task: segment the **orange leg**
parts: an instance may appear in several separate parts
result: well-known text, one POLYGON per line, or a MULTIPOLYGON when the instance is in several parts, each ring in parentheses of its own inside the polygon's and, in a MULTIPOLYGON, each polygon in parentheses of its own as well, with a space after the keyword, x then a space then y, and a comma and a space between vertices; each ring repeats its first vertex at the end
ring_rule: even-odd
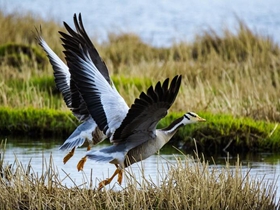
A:
POLYGON ((64 157, 63 162, 64 164, 73 156, 75 151, 75 147, 64 157))
POLYGON ((119 166, 115 164, 115 165, 117 168, 114 173, 111 177, 106 179, 107 180, 104 180, 101 182, 99 184, 98 190, 100 190, 105 186, 111 183, 111 182, 116 175, 118 175, 118 182, 121 186, 122 180, 122 178, 123 170, 118 167, 119 166))
POLYGON ((78 171, 83 170, 84 165, 87 159, 86 155, 85 157, 82 158, 77 165, 77 167, 78 171))
POLYGON ((118 175, 118 179, 117 180, 119 184, 120 186, 122 182, 123 173, 123 170, 121 169, 120 168, 118 175))

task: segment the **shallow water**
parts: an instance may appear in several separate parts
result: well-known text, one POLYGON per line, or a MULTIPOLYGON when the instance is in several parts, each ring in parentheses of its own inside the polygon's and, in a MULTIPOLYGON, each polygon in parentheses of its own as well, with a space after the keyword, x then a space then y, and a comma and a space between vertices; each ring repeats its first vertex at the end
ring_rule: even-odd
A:
MULTIPOLYGON (((48 139, 44 140, 16 139, 8 138, 6 144, 5 163, 13 164, 15 160, 15 156, 21 163, 25 169, 31 161, 33 173, 38 175, 42 174, 43 164, 48 163, 51 155, 53 159, 53 163, 59 174, 63 184, 69 187, 78 186, 90 187, 90 178, 92 172, 92 183, 94 188, 102 180, 112 175, 115 170, 115 166, 108 163, 98 163, 91 161, 87 161, 83 172, 78 172, 76 168, 76 164, 84 155, 86 151, 85 147, 77 149, 74 156, 64 165, 62 160, 66 153, 58 150, 58 148, 61 144, 63 140, 48 139)), ((242 170, 245 175, 248 171, 251 178, 272 182, 279 188, 277 192, 277 199, 280 199, 280 181, 278 177, 280 174, 280 154, 270 153, 258 153, 256 154, 248 153, 232 156, 228 155, 206 156, 205 159, 209 161, 210 169, 214 167, 218 169, 224 168, 227 158, 229 161, 233 169, 234 169, 237 158, 238 157, 242 166, 242 170)), ((160 184, 161 180, 167 173, 169 168, 172 164, 176 165, 178 158, 186 159, 186 157, 176 149, 167 145, 159 153, 152 156, 141 163, 135 164, 128 168, 128 173, 133 173, 137 180, 142 180, 143 174, 146 179, 150 180, 156 184, 160 184)), ((124 179, 124 183, 120 187, 117 183, 115 178, 109 187, 116 190, 120 189, 126 185, 126 179, 124 179)), ((97 149, 106 146, 105 144, 94 147, 97 149)))
POLYGON ((13 0, 12 2, 5 0, 0 0, 0 7, 2 11, 8 14, 17 11, 21 14, 28 11, 41 16, 45 19, 52 19, 61 24, 63 20, 72 25, 72 18, 74 13, 82 13, 86 29, 92 36, 96 36, 99 41, 106 40, 107 32, 133 32, 139 35, 143 40, 156 46, 167 46, 171 44, 175 41, 183 40, 188 41, 193 39, 195 35, 199 34, 204 30, 214 29, 218 34, 225 27, 234 32, 238 26, 237 17, 244 21, 253 30, 265 35, 271 35, 276 42, 280 43, 280 17, 279 13, 280 5, 280 0, 263 0, 245 1, 239 0, 233 1, 225 0, 205 1, 183 0, 175 0, 171 1, 163 0, 157 0, 153 1, 145 0, 139 1, 117 0, 110 1, 96 0, 69 1, 65 0, 51 0, 47 1, 43 0, 13 0))

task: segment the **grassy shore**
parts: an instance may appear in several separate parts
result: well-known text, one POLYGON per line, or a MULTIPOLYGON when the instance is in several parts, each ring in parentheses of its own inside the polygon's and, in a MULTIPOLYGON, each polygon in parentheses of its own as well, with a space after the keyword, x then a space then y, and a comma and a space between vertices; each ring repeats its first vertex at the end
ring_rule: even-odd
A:
MULTIPOLYGON (((185 126, 176 133, 171 143, 177 147, 180 147, 184 150, 192 151, 195 147, 194 139, 196 139, 196 143, 199 151, 210 152, 214 153, 223 150, 233 152, 262 151, 279 151, 280 145, 280 131, 277 123, 266 122, 261 120, 256 121, 249 118, 236 118, 231 115, 204 113, 198 113, 205 118, 208 119, 207 123, 196 125, 185 126)), ((0 123, 0 132, 3 135, 23 136, 28 136, 31 138, 60 136, 62 138, 66 138, 76 127, 78 123, 71 112, 51 109, 42 109, 32 108, 16 109, 5 107, 0 108, 0 118, 2 119, 0 123)), ((166 127, 175 119, 184 114, 182 113, 172 113, 160 122, 159 127, 166 127)))

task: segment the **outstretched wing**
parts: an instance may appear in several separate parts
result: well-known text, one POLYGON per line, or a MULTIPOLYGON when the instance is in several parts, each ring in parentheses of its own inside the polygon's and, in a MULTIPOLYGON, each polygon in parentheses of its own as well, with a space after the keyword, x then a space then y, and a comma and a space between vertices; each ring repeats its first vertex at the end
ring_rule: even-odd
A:
POLYGON ((102 59, 94 46, 88 36, 84 28, 82 20, 81 14, 79 14, 78 20, 76 14, 73 15, 74 23, 76 30, 75 32, 68 24, 64 22, 64 25, 69 34, 67 34, 63 32, 59 32, 62 36, 61 40, 63 41, 65 49, 72 50, 73 50, 81 56, 83 56, 77 51, 74 50, 78 48, 76 47, 80 45, 88 49, 88 52, 92 61, 99 71, 110 85, 112 85, 112 82, 109 76, 109 72, 106 66, 106 65, 102 59))
POLYGON ((39 32, 38 32, 36 37, 40 46, 41 46, 46 53, 53 68, 54 72, 55 83, 57 88, 62 94, 64 100, 68 108, 70 108, 74 115, 78 120, 82 121, 86 120, 89 116, 89 113, 87 109, 86 105, 77 89, 75 85, 70 79, 70 73, 68 68, 65 64, 53 51, 44 40, 41 36, 39 32))
POLYGON ((67 106, 71 110, 74 115, 79 121, 83 121, 68 138, 59 149, 62 150, 70 150, 75 147, 79 147, 83 145, 86 139, 92 144, 96 144, 104 140, 105 136, 101 134, 99 129, 95 121, 91 118, 85 102, 82 97, 73 81, 70 78, 70 73, 68 68, 65 64, 53 51, 43 39, 37 29, 37 34, 36 38, 38 41, 39 45, 43 48, 46 53, 53 68, 56 86, 61 93, 65 102, 67 106))
MULTIPOLYGON (((93 119, 94 119, 98 126, 108 138, 118 128, 128 112, 128 107, 124 100, 106 76, 104 76, 104 68, 107 66, 94 63, 95 60, 93 55, 98 53, 89 39, 82 38, 86 33, 81 33, 79 28, 76 33, 68 26, 66 26, 70 35, 62 33, 65 51, 64 51, 71 76, 71 77, 82 96, 93 119)), ((82 26, 82 21, 80 17, 80 23, 82 26)), ((74 14, 74 21, 76 17, 74 14)))
POLYGON ((143 136, 155 137, 155 133, 156 127, 160 119, 166 116, 168 110, 173 103, 178 93, 180 87, 181 81, 181 76, 175 76, 171 82, 170 86, 168 88, 169 79, 165 80, 162 85, 159 81, 155 87, 151 86, 147 91, 147 93, 142 92, 139 98, 135 99, 134 103, 129 110, 127 115, 120 126, 115 132, 112 138, 112 143, 121 143, 125 141, 132 141, 136 145, 143 143, 148 139, 143 136), (142 139, 137 137, 142 136, 142 139))

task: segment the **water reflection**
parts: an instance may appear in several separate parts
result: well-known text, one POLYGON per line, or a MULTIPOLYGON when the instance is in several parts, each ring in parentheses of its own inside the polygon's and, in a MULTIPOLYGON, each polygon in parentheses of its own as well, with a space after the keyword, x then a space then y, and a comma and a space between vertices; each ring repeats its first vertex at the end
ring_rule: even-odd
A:
MULTIPOLYGON (((98 163, 91 161, 87 161, 83 172, 77 172, 76 165, 86 152, 86 148, 78 148, 76 151, 74 156, 64 165, 62 161, 66 153, 59 151, 58 147, 62 144, 62 140, 52 139, 35 140, 27 139, 17 139, 7 138, 6 150, 4 159, 6 163, 13 164, 15 160, 15 155, 22 164, 25 169, 31 160, 31 162, 33 173, 40 174, 51 156, 53 157, 53 164, 58 171, 63 184, 69 187, 76 186, 82 186, 89 187, 91 174, 93 179, 92 184, 96 186, 100 181, 110 176, 115 170, 115 166, 108 163, 98 163)), ((280 181, 278 177, 280 173, 280 154, 270 153, 247 153, 249 154, 234 155, 224 154, 213 156, 199 156, 209 162, 210 167, 223 168, 228 159, 233 169, 238 158, 239 159, 245 174, 250 169, 250 176, 260 180, 263 179, 269 181, 276 181, 276 186, 280 186, 280 181)), ((161 176, 166 176, 169 166, 176 163, 176 158, 186 159, 186 157, 177 149, 171 146, 165 146, 159 153, 152 156, 141 163, 133 165, 128 169, 130 173, 133 173, 137 180, 141 180, 144 174, 146 179, 152 180, 156 184, 160 184, 161 176), (141 170, 142 167, 144 171, 141 170)), ((113 187, 117 189, 121 188, 114 179, 110 187, 113 187)), ((280 198, 280 189, 277 190, 277 198, 280 198)), ((105 145, 100 145, 95 148, 97 149, 105 145)), ((121 186, 125 186, 126 181, 124 178, 124 184, 121 186)))

